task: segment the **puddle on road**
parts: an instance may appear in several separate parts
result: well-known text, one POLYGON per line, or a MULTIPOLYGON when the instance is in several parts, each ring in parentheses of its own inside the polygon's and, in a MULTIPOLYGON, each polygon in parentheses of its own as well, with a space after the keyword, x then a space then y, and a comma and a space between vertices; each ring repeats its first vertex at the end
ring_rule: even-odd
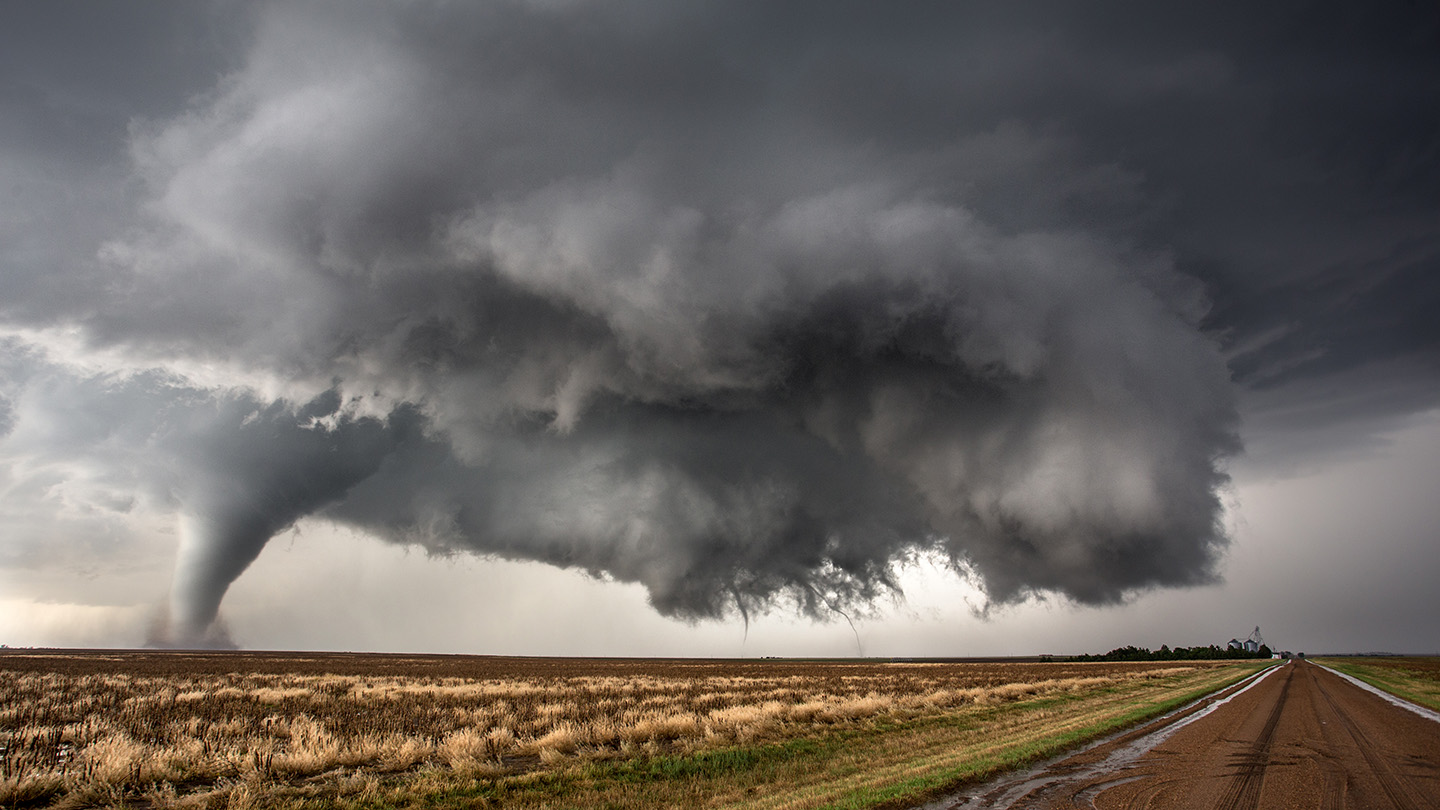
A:
POLYGON ((1116 777, 1086 790, 1078 797, 1093 808, 1093 798, 1104 790, 1142 777, 1118 775, 1143 755, 1181 729, 1209 714, 1260 683, 1263 679, 1290 664, 1268 668, 1250 677, 1240 688, 1175 722, 1166 721, 1189 710, 1210 697, 1203 697, 1150 722, 1161 724, 1159 728, 1121 746, 1099 763, 1057 769, 1059 764, 1079 755, 1112 742, 1134 731, 1129 729, 1107 736, 1077 751, 1072 751, 1019 773, 1012 773, 941 799, 922 805, 914 810, 999 810, 1012 807, 1015 803, 1061 783, 1095 780, 1114 773, 1116 777))

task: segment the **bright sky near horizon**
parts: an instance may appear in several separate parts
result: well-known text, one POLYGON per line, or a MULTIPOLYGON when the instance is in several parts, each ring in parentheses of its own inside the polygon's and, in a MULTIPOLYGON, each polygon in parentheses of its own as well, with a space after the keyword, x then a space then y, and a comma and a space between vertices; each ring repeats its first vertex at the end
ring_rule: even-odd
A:
POLYGON ((1220 643, 1260 625, 1273 647, 1307 652, 1440 652, 1440 498, 1440 11, 1408 2, 1282 8, 980 3, 554 1, 85 4, 68 0, 0 8, 0 641, 14 646, 201 646, 576 655, 1011 655, 1220 643))

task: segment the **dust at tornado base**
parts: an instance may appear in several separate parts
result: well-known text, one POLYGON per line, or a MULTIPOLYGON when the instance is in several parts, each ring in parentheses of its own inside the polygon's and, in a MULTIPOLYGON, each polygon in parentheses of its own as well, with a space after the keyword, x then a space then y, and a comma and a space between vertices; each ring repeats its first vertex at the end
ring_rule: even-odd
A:
POLYGON ((976 810, 983 808, 1095 808, 1099 810, 1301 808, 1383 810, 1389 808, 1440 808, 1440 723, 1390 703, 1312 663, 1297 661, 1268 672, 1247 687, 1230 693, 1207 711, 1144 728, 1036 771, 981 787, 928 807, 976 810))

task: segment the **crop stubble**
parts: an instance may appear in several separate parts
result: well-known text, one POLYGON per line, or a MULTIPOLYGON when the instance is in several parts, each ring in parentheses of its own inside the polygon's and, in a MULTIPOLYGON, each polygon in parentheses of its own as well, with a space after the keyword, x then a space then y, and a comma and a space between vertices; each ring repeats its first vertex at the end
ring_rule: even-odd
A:
POLYGON ((1077 694, 1204 670, 1209 663, 939 663, 574 659, 344 654, 8 651, 0 657, 0 805, 66 805, 140 800, 154 806, 238 806, 291 786, 325 784, 337 794, 373 794, 386 779, 421 777, 429 784, 555 772, 577 764, 680 755, 994 706, 1059 694, 1077 694))

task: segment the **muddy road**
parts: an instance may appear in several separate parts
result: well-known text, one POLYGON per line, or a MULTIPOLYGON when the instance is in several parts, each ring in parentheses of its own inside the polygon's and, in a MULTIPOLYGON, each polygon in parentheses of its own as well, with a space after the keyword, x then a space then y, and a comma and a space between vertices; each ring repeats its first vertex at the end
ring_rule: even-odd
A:
POLYGON ((1124 810, 1183 808, 1237 810, 1255 808, 1440 808, 1440 725, 1435 714, 1410 711, 1315 664, 1299 661, 1271 669, 1191 710, 1144 727, 1063 760, 994 782, 926 806, 927 810, 980 810, 984 808, 1090 808, 1124 810))

